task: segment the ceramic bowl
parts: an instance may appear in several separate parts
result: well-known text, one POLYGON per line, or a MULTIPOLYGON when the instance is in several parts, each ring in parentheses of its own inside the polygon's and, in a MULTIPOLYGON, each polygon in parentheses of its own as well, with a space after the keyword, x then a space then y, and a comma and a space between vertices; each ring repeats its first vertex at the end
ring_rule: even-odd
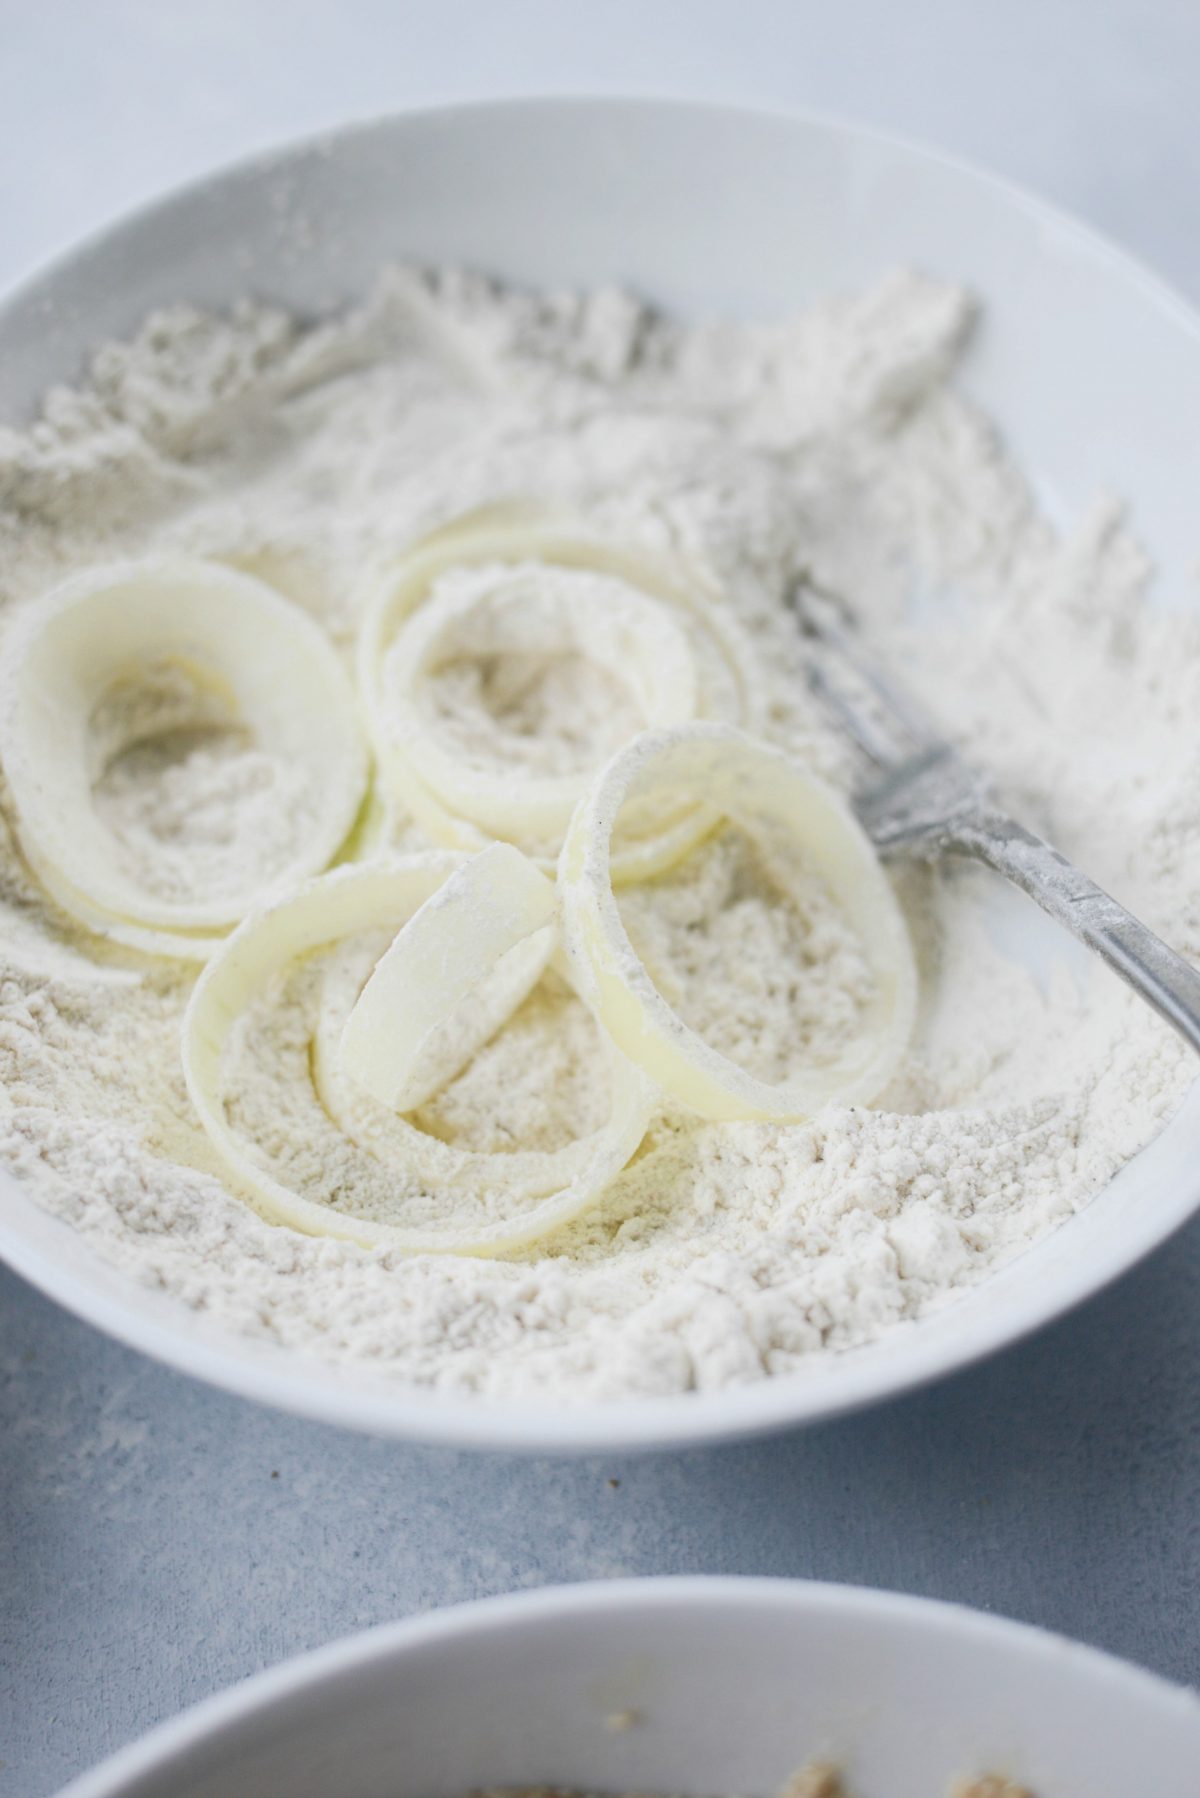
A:
MULTIPOLYGON (((650 101, 577 100, 488 104, 399 116, 284 150, 193 186, 109 229, 26 284, 0 307, 0 418, 26 413, 51 382, 76 375, 92 346, 133 329, 152 306, 184 299, 219 307, 250 291, 314 315, 356 297, 389 258, 462 262, 534 284, 628 282, 671 308, 773 314, 866 283, 899 262, 965 281, 985 299, 986 316, 962 375, 965 386, 993 413, 1052 514, 1073 515, 1102 488, 1126 493, 1164 574, 1162 595, 1185 602, 1196 543, 1196 494, 1200 486, 1200 323, 1175 296, 1121 253, 1038 201, 941 156, 833 122, 650 101)), ((913 1387, 1010 1343, 1095 1292, 1170 1235, 1200 1203, 1200 1093, 1195 1092, 1172 1123, 1083 1213, 952 1308, 878 1344, 753 1387, 580 1409, 432 1397, 215 1332, 200 1316, 128 1281, 6 1179, 0 1182, 0 1256, 62 1304, 142 1350, 230 1390, 310 1416, 392 1435, 514 1448, 611 1450, 705 1442, 810 1422, 913 1387)))
POLYGON ((953 1776, 1001 1773, 1026 1784, 1038 1798, 1194 1798, 1200 1755, 1200 1704, 1194 1696, 1114 1659, 1053 1636, 957 1607, 854 1588, 783 1581, 668 1579, 564 1587, 466 1605, 361 1634, 257 1676, 174 1720, 69 1788, 60 1798, 423 1798, 458 1798, 482 1786, 545 1785, 613 1793, 774 1794, 801 1763, 821 1756, 841 1767, 856 1798, 944 1798, 953 1776))

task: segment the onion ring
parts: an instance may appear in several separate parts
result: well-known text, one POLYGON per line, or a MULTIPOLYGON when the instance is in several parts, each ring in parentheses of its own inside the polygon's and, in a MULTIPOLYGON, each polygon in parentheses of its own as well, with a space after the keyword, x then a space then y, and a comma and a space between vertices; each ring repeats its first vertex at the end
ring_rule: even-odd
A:
POLYGON ((725 726, 694 725, 675 732, 642 736, 611 760, 573 816, 560 859, 559 884, 564 945, 581 994, 619 1048, 664 1090, 706 1118, 800 1121, 829 1103, 866 1103, 880 1091, 896 1067, 912 1030, 917 991, 915 963, 903 918, 871 843, 847 807, 829 788, 785 755, 725 726), (859 1041, 803 1075, 779 1084, 759 1079, 704 1041, 663 997, 634 949, 619 913, 610 879, 610 840, 623 804, 633 791, 659 785, 700 787, 709 802, 760 840, 783 833, 791 850, 801 847, 854 925, 873 966, 877 993, 859 1041))
POLYGON ((394 1112, 409 1112, 424 1103, 475 1054, 535 986, 556 947, 556 888, 520 852, 508 844, 494 843, 453 872, 403 926, 374 968, 343 1027, 338 1054, 342 1071, 379 1103, 394 1112), (451 1065, 436 1046, 468 1000, 473 1001, 468 1033, 459 1039, 451 1065), (502 963, 511 964, 519 956, 514 980, 502 982, 493 1005, 480 1000, 502 963))
POLYGON ((0 668, 0 748, 17 815, 18 834, 28 860, 58 901, 89 927, 124 940, 221 935, 268 891, 327 866, 354 822, 367 781, 367 760, 352 687, 329 641, 310 618, 261 581, 221 564, 173 556, 118 565, 72 579, 28 608, 14 625, 0 668), (304 840, 288 844, 265 879, 217 897, 176 901, 154 893, 121 866, 117 841, 95 807, 88 738, 94 715, 112 692, 149 668, 176 676, 228 720, 245 726, 297 779, 306 807, 304 840))
MULTIPOLYGON (((526 1247, 590 1207, 638 1148, 653 1109, 653 1095, 645 1079, 615 1051, 608 1056, 612 1100, 609 1120, 589 1137, 550 1154, 479 1155, 449 1146, 389 1112, 389 1145, 402 1144, 423 1179, 429 1166, 447 1186, 470 1190, 486 1207, 489 1192, 523 1197, 545 1180, 559 1180, 565 1166, 571 1175, 517 1216, 445 1229, 410 1228, 355 1217, 305 1197, 274 1178, 230 1124, 221 1092, 221 1058, 240 1015, 292 961, 362 930, 398 927, 463 864, 460 857, 429 853, 376 864, 348 865, 302 885, 294 894, 247 917, 203 971, 191 996, 182 1028, 184 1069, 190 1098, 221 1159, 268 1219, 310 1234, 346 1239, 364 1246, 406 1252, 488 1256, 526 1247)), ((336 1057, 325 1057, 324 1073, 337 1076, 336 1057)), ((322 1080, 322 1058, 318 1042, 316 1078, 322 1080)))
MULTIPOLYGON (((490 837, 443 798, 399 749, 386 678, 388 654, 406 622, 424 606, 439 578, 454 569, 540 563, 610 575, 679 612, 706 648, 710 666, 718 668, 726 684, 706 693, 702 681, 695 706, 699 713, 753 729, 759 718, 758 684, 748 643, 703 577, 667 558, 641 549, 627 550, 603 541, 574 519, 534 501, 511 500, 466 514, 431 533, 375 579, 367 596, 358 647, 358 675, 369 731, 381 772, 437 843, 478 850, 490 837)), ((644 879, 668 866, 712 830, 714 817, 700 804, 685 815, 643 821, 647 827, 613 848, 613 879, 617 883, 644 879)), ((562 828, 549 844, 515 820, 510 808, 508 825, 494 834, 512 840, 546 867, 558 855, 562 828)))
POLYGON ((568 637, 578 638, 588 658, 634 688, 646 728, 663 728, 691 720, 697 708, 696 668, 688 642, 672 608, 609 576, 586 571, 571 586, 551 595, 521 589, 519 568, 511 585, 433 595, 403 624, 386 656, 385 681, 394 749, 448 809, 500 838, 524 831, 534 840, 549 833, 561 834, 590 779, 587 769, 565 774, 541 774, 493 762, 490 766, 447 745, 422 702, 422 687, 456 637, 474 631, 485 640, 484 654, 526 652, 534 667, 559 620, 547 612, 563 613, 568 637), (523 636, 515 649, 502 640, 515 626, 523 636))

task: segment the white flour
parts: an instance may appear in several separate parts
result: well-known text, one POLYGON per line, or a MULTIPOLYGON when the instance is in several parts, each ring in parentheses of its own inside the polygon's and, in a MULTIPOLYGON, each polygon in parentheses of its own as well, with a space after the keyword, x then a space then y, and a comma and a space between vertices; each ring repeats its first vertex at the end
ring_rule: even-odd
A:
POLYGON ((103 700, 91 719, 94 803, 120 848, 120 868, 147 891, 174 903, 191 897, 199 878, 212 896, 245 890, 246 867, 276 868, 313 827, 315 795, 305 769, 289 766, 251 743, 245 728, 230 716, 226 697, 205 691, 175 665, 141 670, 135 683, 122 683, 103 700))
MULTIPOLYGON (((855 775, 849 753, 807 701, 782 586, 801 566, 846 595, 946 728, 993 768, 1011 805, 1190 955, 1200 955, 1199 624, 1146 609, 1144 560, 1111 507, 1057 541, 982 421, 945 386, 971 317, 960 292, 907 275, 779 326, 680 328, 620 295, 527 297, 452 273, 424 287, 393 275, 357 315, 307 334, 279 313, 248 306, 223 321, 180 309, 151 321, 133 345, 106 348, 80 392, 55 392, 29 434, 0 434, 0 551, 5 619, 57 577, 109 557, 174 546, 224 557, 277 583, 350 651, 362 571, 383 553, 466 508, 520 494, 570 503, 622 542, 683 550, 718 580, 756 648, 771 734, 845 787, 855 775)), ((394 1257, 269 1227, 223 1186, 183 1092, 177 1033, 191 974, 94 944, 47 905, 6 840, 0 850, 0 1070, 11 1106, 0 1131, 3 1160, 107 1258, 234 1329, 441 1389, 584 1399, 718 1386, 793 1369, 815 1354, 864 1342, 960 1293, 1088 1201, 1171 1114, 1191 1069, 1173 1035, 1103 972, 1060 969, 1040 984, 996 947, 989 877, 971 869, 898 872, 923 970, 923 1013, 910 1061, 874 1110, 831 1111, 807 1126, 698 1125, 677 1115, 658 1119, 643 1152, 591 1216, 523 1258, 500 1262, 394 1257)), ((730 835, 692 867, 624 900, 626 919, 660 978, 696 1022, 773 1076, 788 1070, 819 1035, 851 1028, 868 979, 860 955, 817 890, 783 911, 730 835)), ((102 775, 102 801, 139 866, 163 848, 163 888, 186 887, 188 866, 229 871, 270 832, 270 771, 219 719, 125 754, 102 775)), ((550 981, 419 1121, 440 1136, 477 1148, 559 1145, 596 1122, 595 1031, 577 1003, 550 981)), ((311 969, 246 1022, 238 1044, 237 1120, 274 1159, 336 1204, 372 1213, 420 1203, 318 1114, 307 1066, 320 983, 311 969)), ((549 667, 534 692, 452 668, 443 694, 463 740, 477 741, 482 704, 508 739, 555 730, 573 758, 602 742, 630 704, 609 672, 592 691, 577 656, 549 667)))
POLYGON ((677 722, 677 717, 648 719, 621 654, 630 645, 618 622, 608 643, 582 642, 572 626, 574 612, 603 621, 631 597, 627 586, 612 576, 581 570, 535 568, 525 573, 485 567, 451 571, 433 584, 428 605, 450 597, 468 608, 456 629, 448 629, 421 689, 427 725, 468 764, 492 769, 500 758, 506 768, 556 776, 593 767, 597 750, 605 760, 648 723, 677 722))

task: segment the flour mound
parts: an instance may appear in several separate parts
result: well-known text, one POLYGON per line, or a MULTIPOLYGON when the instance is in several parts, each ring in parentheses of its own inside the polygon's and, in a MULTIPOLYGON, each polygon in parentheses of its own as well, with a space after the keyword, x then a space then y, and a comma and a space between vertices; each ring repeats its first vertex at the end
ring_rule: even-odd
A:
MULTIPOLYGON (((500 289, 471 274, 394 272, 357 311, 314 329, 249 302, 223 318, 180 307, 151 319, 132 343, 104 348, 78 391, 56 390, 33 428, 0 433, 0 634, 50 582, 102 560, 181 548, 255 571, 305 608, 349 656, 364 574, 412 538, 473 507, 523 494, 568 507, 615 540, 691 557, 717 586, 753 648, 768 735, 846 791, 857 774, 850 751, 809 700, 783 592, 801 570, 842 594, 945 731, 993 770, 1007 801, 1190 957, 1200 956, 1200 770, 1192 726, 1200 696, 1200 624, 1148 605, 1149 568, 1116 507, 1103 503, 1064 537, 1051 530, 989 427, 949 384, 973 311, 958 289, 906 273, 778 324, 679 324, 618 293, 544 296, 500 289)), ((63 919, 24 870, 7 823, 0 835, 0 1157, 37 1197, 114 1263, 230 1329, 437 1390, 581 1401, 719 1387, 791 1371, 944 1306, 1084 1206, 1169 1118, 1192 1072, 1183 1045, 1107 973, 1076 956, 1031 972, 1004 950, 995 881, 971 867, 895 871, 921 961, 923 1006, 911 1056, 874 1109, 831 1110, 804 1125, 707 1124, 664 1110, 634 1161, 592 1214, 524 1255, 497 1262, 376 1253, 271 1227, 225 1186, 183 1090, 178 1029, 195 971, 100 945, 63 919)), ((748 845, 730 829, 668 874, 620 897, 627 929, 664 991, 695 1026, 766 1079, 788 1078, 817 1040, 850 1033, 870 994, 868 963, 816 883, 784 905, 748 845)), ((144 729, 121 717, 96 795, 135 868, 174 894, 199 859, 230 884, 298 794, 218 717, 170 732, 176 696, 165 687, 144 729)), ((243 1021, 232 1064, 231 1109, 273 1165, 336 1208, 417 1217, 439 1202, 321 1115, 308 1066, 322 971, 313 961, 243 1021)), ((553 975, 418 1120, 463 1148, 557 1147, 594 1127, 604 1101, 595 1027, 553 975)), ((436 697, 443 723, 464 750, 542 769, 544 752, 582 766, 626 734, 635 709, 618 681, 574 653, 560 653, 523 686, 508 659, 448 661, 436 697)), ((420 847, 421 833, 391 804, 370 825, 381 846, 420 847)))

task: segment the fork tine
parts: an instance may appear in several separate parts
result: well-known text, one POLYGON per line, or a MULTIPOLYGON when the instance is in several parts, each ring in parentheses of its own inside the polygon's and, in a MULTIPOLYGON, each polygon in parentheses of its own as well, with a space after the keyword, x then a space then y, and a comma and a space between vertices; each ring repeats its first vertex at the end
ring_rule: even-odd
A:
POLYGON ((810 685, 838 716, 870 758, 886 766, 916 752, 940 746, 941 739, 917 706, 893 684, 857 640, 833 597, 819 590, 810 579, 801 575, 785 596, 805 635, 815 647, 808 660, 810 685), (832 673, 834 667, 844 675, 847 670, 872 695, 886 727, 881 730, 860 704, 856 704, 832 673))
POLYGON ((862 709, 852 704, 841 690, 830 680, 827 672, 815 656, 808 658, 807 675, 809 686, 830 712, 834 714, 851 737, 871 760, 881 767, 891 767, 904 757, 893 737, 882 732, 862 709))

